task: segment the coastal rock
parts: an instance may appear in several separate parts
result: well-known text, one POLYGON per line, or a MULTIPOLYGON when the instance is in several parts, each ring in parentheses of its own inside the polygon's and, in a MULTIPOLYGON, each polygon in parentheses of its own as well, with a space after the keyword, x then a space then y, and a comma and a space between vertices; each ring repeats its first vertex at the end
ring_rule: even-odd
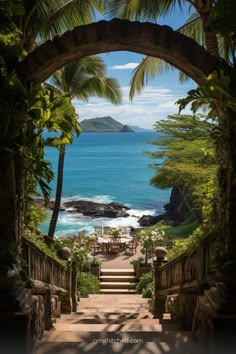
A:
POLYGON ((138 223, 141 225, 139 226, 145 227, 153 225, 161 221, 166 220, 168 219, 168 215, 166 212, 165 214, 159 215, 158 216, 144 215, 138 220, 138 223))
POLYGON ((188 210, 184 197, 180 190, 177 188, 173 188, 170 197, 170 203, 165 206, 165 208, 168 214, 169 214, 169 218, 175 222, 177 224, 184 220, 185 217, 188 210))
POLYGON ((68 208, 73 208, 72 212, 81 213, 86 216, 95 217, 104 217, 111 218, 124 217, 128 217, 129 215, 126 211, 130 209, 126 206, 122 204, 116 203, 113 202, 108 204, 100 203, 89 201, 80 200, 78 201, 72 201, 64 203, 65 207, 68 208))
MULTIPOLYGON (((36 198, 38 199, 35 199, 35 204, 38 206, 44 208, 42 207, 46 208, 45 207, 51 210, 53 210, 54 206, 54 201, 51 200, 46 206, 45 203, 44 199, 40 198, 36 198)), ((60 207, 60 211, 65 211, 66 209, 64 205, 61 205, 60 207)))
POLYGON ((173 188, 170 197, 170 201, 168 204, 164 205, 165 213, 157 216, 143 215, 138 221, 140 225, 140 226, 145 227, 153 225, 161 221, 165 220, 169 220, 173 221, 177 225, 184 220, 185 217, 188 210, 183 195, 178 188, 173 188))

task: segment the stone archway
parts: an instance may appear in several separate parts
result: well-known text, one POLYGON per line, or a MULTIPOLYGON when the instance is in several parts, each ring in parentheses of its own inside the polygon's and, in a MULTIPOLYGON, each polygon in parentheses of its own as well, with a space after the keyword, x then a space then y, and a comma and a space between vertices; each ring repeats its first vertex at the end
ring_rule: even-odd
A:
POLYGON ((27 80, 35 82, 42 82, 64 65, 85 56, 107 52, 121 51, 122 50, 135 52, 163 59, 181 70, 199 84, 203 83, 208 75, 217 67, 217 59, 209 54, 206 50, 191 39, 174 31, 170 27, 149 23, 131 22, 127 20, 121 20, 115 19, 111 21, 101 21, 99 22, 77 27, 59 37, 55 37, 52 41, 48 41, 37 48, 26 57, 19 65, 19 70, 27 80))

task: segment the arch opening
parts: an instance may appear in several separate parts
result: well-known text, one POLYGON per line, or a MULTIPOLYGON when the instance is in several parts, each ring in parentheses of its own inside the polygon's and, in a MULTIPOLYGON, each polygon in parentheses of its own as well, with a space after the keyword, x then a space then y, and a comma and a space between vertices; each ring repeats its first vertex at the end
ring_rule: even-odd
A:
POLYGON ((211 56, 206 50, 191 39, 173 30, 169 27, 150 23, 133 22, 126 20, 115 19, 110 21, 101 21, 87 25, 79 26, 72 30, 65 33, 59 37, 55 37, 52 41, 48 41, 37 48, 26 57, 19 65, 19 70, 26 80, 36 82, 43 82, 57 70, 70 62, 86 56, 108 52, 123 51, 130 51, 162 59, 173 65, 177 68, 181 70, 199 84, 203 84, 206 78, 216 67, 218 62, 216 57, 211 56))

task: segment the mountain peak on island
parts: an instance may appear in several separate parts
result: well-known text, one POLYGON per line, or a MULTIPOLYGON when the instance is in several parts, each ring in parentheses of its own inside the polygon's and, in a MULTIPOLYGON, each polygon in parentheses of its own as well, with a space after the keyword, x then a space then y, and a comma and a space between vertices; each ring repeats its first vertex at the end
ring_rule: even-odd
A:
POLYGON ((127 125, 124 125, 109 116, 105 116, 105 117, 94 118, 82 120, 80 124, 81 126, 82 132, 134 132, 134 130, 127 125))

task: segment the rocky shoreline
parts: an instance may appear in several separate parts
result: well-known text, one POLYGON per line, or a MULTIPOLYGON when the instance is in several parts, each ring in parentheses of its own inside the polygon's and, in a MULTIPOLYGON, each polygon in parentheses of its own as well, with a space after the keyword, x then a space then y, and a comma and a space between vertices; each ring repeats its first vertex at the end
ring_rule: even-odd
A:
MULTIPOLYGON (((113 202, 108 204, 89 201, 83 200, 76 201, 72 201, 66 202, 60 206, 60 211, 65 211, 71 213, 80 213, 86 216, 94 217, 98 218, 99 217, 115 218, 122 217, 127 217, 130 215, 126 212, 131 208, 129 208, 123 204, 113 202)), ((43 207, 44 205, 44 199, 38 199, 35 201, 38 206, 43 207)), ((51 200, 47 206, 48 209, 52 210, 54 206, 54 202, 51 200)))
MULTIPOLYGON (((84 200, 80 200, 76 201, 72 201, 66 202, 60 206, 60 211, 71 213, 77 213, 82 214, 86 216, 97 218, 101 217, 110 218, 128 217, 131 215, 127 212, 131 209, 123 204, 114 202, 106 204, 104 203, 100 203, 84 200)), ((154 216, 148 215, 144 215, 139 218, 138 222, 140 226, 145 227, 153 225, 160 221, 167 220, 173 220, 176 224, 182 221, 183 218, 186 213, 186 205, 183 197, 181 193, 178 189, 174 188, 173 187, 170 198, 170 202, 164 206, 165 210, 164 214, 154 216)), ((39 207, 44 207, 44 200, 39 198, 34 201, 39 207)), ((48 209, 52 210, 54 206, 54 202, 50 201, 47 206, 48 209)))

